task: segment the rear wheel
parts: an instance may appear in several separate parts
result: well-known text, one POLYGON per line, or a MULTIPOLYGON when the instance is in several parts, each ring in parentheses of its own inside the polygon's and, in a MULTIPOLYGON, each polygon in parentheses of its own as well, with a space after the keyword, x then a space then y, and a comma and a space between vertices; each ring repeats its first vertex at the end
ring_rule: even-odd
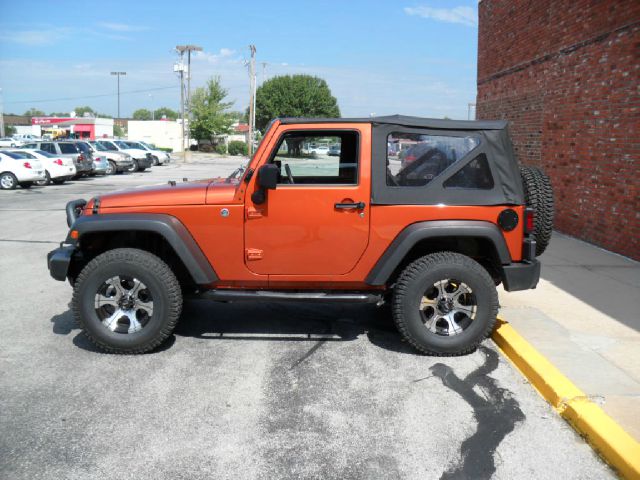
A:
POLYGON ((10 172, 3 172, 0 176, 0 188, 6 190, 12 190, 16 188, 18 184, 18 180, 14 174, 10 172))
POLYGON ((182 295, 180 285, 172 271, 160 258, 146 251, 128 248, 121 248, 108 251, 91 260, 83 269, 77 278, 74 286, 73 303, 74 316, 88 338, 100 348, 113 353, 144 353, 157 347, 171 334, 178 320, 182 306, 182 295))
POLYGON ((521 166, 520 169, 525 195, 525 201, 527 206, 535 210, 534 221, 534 229, 533 234, 536 241, 536 256, 541 255, 546 249, 550 241, 553 229, 554 207, 554 200, 552 187, 549 178, 538 167, 530 166, 521 166))
POLYGON ((479 263, 467 256, 451 252, 439 252, 422 257, 407 266, 400 276, 395 286, 392 308, 394 321, 401 334, 416 349, 427 354, 442 356, 459 355, 471 352, 489 335, 495 324, 498 307, 498 295, 492 278, 479 263))

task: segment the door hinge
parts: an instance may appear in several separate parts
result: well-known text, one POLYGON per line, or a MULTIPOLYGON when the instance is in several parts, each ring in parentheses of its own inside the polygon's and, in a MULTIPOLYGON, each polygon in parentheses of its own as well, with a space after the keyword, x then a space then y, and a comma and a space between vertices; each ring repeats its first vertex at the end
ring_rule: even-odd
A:
POLYGON ((249 260, 259 260, 263 258, 263 250, 259 249, 251 248, 247 248, 245 252, 246 252, 246 259, 249 260))

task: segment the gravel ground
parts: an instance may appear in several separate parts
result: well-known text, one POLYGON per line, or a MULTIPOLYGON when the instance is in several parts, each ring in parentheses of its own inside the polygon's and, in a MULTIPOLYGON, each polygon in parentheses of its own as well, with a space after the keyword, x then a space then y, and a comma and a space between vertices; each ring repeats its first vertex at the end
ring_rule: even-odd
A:
POLYGON ((575 432, 563 422, 488 340, 472 355, 444 359, 419 355, 405 345, 387 318, 373 306, 344 306, 220 304, 198 300, 188 301, 175 334, 158 351, 140 356, 117 356, 97 352, 74 324, 68 305, 71 295, 70 285, 50 279, 44 257, 67 233, 63 207, 67 201, 117 189, 228 174, 242 162, 240 158, 226 159, 197 155, 193 163, 155 167, 149 172, 83 180, 59 186, 0 192, 0 288, 0 479, 139 479, 408 478, 600 479, 615 477, 575 432))

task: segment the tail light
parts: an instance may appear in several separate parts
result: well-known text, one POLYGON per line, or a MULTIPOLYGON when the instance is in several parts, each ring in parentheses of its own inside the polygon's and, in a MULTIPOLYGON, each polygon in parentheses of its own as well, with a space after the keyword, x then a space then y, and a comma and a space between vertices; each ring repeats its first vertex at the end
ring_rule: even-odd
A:
POLYGON ((24 162, 23 164, 25 168, 30 169, 32 168, 31 164, 28 162, 24 162))
POLYGON ((84 156, 81 152, 78 157, 78 162, 80 162, 84 161, 84 156))
POLYGON ((59 165, 59 166, 63 166, 63 161, 61 159, 57 159, 53 161, 53 163, 59 165))
POLYGON ((524 214, 524 232, 525 234, 529 234, 533 232, 534 228, 535 210, 534 210, 530 208, 526 208, 524 214))

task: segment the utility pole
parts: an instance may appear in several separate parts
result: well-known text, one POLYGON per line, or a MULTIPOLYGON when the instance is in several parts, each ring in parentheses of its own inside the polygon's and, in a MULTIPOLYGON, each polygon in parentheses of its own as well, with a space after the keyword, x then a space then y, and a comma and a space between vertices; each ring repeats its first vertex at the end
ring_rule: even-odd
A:
POLYGON ((118 100, 117 117, 120 118, 120 76, 126 75, 126 72, 118 71, 114 72, 110 72, 112 76, 117 76, 117 96, 118 100))
POLYGON ((255 104, 256 84, 255 61, 255 57, 256 49, 255 45, 248 45, 251 53, 251 59, 249 63, 250 94, 249 111, 249 139, 248 152, 250 158, 253 153, 253 143, 255 124, 255 104))
MULTIPOLYGON (((187 113, 186 117, 190 119, 191 115, 191 91, 190 87, 191 75, 191 51, 203 51, 202 47, 194 45, 179 45, 175 47, 181 56, 181 63, 183 66, 183 72, 181 76, 182 80, 184 76, 184 62, 183 64, 184 53, 187 52, 187 64, 186 71, 187 79, 186 102, 186 107, 187 113)), ((185 106, 184 91, 181 95, 183 127, 183 141, 184 143, 185 121, 185 106)), ((187 140, 185 153, 184 158, 185 160, 190 151, 190 133, 188 128, 186 131, 186 138, 187 140)), ((184 89, 183 85, 180 92, 184 89)))
POLYGON ((182 122, 181 123, 181 143, 183 151, 183 163, 184 161, 184 155, 185 133, 184 101, 184 71, 185 67, 183 61, 183 56, 181 52, 180 61, 174 65, 174 72, 178 73, 180 77, 180 113, 182 122))

